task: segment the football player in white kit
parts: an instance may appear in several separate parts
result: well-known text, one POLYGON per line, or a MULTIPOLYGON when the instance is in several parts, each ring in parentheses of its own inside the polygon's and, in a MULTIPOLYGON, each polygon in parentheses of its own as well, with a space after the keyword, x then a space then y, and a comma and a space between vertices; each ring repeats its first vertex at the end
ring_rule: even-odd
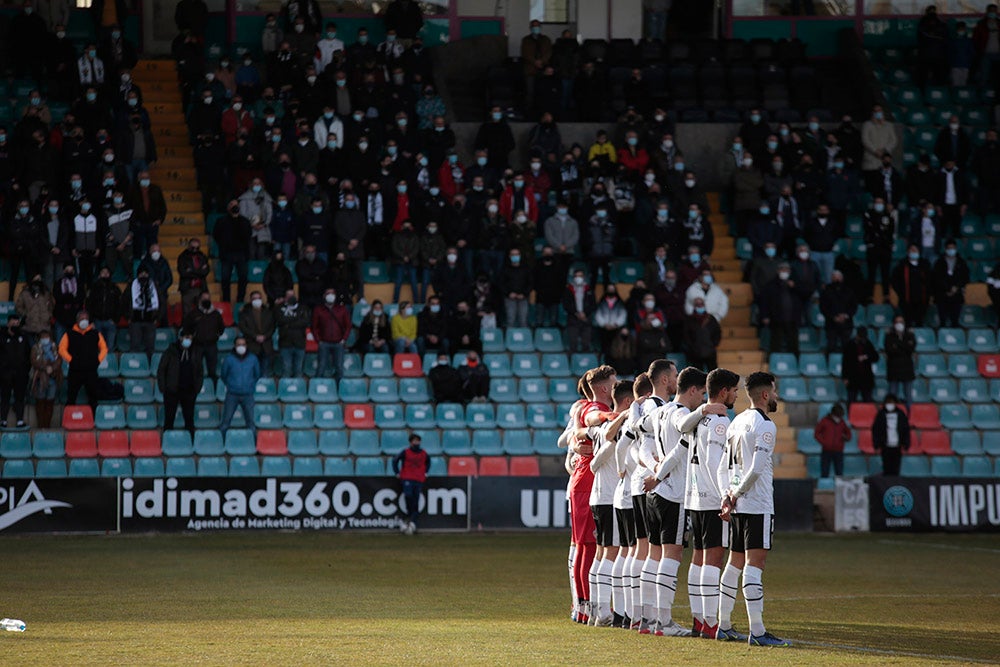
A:
MULTIPOLYGON (((776 440, 776 426, 767 415, 777 410, 778 394, 775 377, 767 372, 754 372, 747 378, 746 387, 751 406, 734 419, 728 428, 725 457, 719 470, 720 489, 728 489, 722 501, 720 516, 731 523, 731 552, 727 575, 731 567, 743 569, 743 592, 750 624, 749 645, 785 647, 791 644, 766 631, 763 621, 764 598, 762 580, 767 554, 772 545, 774 505, 773 500, 773 468, 772 455, 776 440)), ((729 583, 735 601, 735 582, 726 582, 724 577, 722 592, 724 597, 729 583)), ((720 628, 730 625, 722 616, 724 611, 720 604, 720 628)))
MULTIPOLYGON (((694 619, 692 635, 715 640, 718 624, 719 582, 725 549, 729 547, 729 527, 719 516, 722 499, 717 477, 718 469, 723 456, 727 431, 730 421, 727 414, 708 413, 695 424, 689 443, 684 505, 690 517, 693 547, 693 553, 688 575, 689 598, 694 619)), ((726 369, 718 368, 708 374, 706 384, 710 405, 722 406, 731 410, 737 397, 740 376, 726 369)))

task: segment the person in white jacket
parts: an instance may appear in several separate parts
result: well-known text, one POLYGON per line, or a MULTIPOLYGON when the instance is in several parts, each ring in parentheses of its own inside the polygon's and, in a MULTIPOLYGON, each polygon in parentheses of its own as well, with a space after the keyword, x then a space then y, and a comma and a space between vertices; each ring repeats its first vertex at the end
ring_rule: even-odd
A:
POLYGON ((327 142, 330 134, 335 134, 339 141, 343 141, 344 133, 344 128, 343 123, 336 114, 334 106, 328 102, 324 107, 323 113, 314 124, 314 140, 317 146, 322 147, 327 146, 327 142))
POLYGON ((332 22, 327 24, 325 33, 323 38, 317 41, 316 56, 313 60, 317 75, 322 74, 326 67, 332 63, 337 52, 344 53, 345 47, 344 42, 337 38, 337 24, 332 22))
POLYGON ((729 309, 729 300, 724 290, 716 284, 711 270, 706 269, 702 273, 700 278, 687 289, 685 296, 685 312, 690 316, 694 311, 694 301, 699 298, 704 300, 706 311, 721 323, 728 313, 729 309))
POLYGON ((894 124, 885 120, 884 111, 881 106, 875 105, 870 119, 862 124, 861 135, 863 154, 861 167, 862 171, 874 171, 882 168, 882 157, 886 154, 894 154, 898 145, 898 139, 894 124))

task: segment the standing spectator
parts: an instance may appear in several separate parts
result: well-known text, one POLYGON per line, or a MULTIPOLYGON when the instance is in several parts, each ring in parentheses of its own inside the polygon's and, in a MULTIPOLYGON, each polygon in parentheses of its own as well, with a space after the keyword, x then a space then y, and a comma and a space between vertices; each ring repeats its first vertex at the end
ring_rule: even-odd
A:
POLYGON ((519 327, 523 328, 528 326, 528 301, 533 288, 531 269, 523 265, 521 251, 517 248, 512 248, 509 253, 508 262, 501 276, 500 289, 504 299, 505 314, 507 327, 519 327))
POLYGON ((306 331, 311 323, 311 312, 305 305, 300 303, 293 289, 289 288, 285 293, 281 304, 277 306, 276 323, 278 334, 278 344, 282 362, 282 377, 302 377, 304 363, 306 339, 306 331))
POLYGON ((802 311, 802 304, 791 276, 791 271, 787 263, 781 263, 778 267, 777 275, 764 289, 759 306, 759 318, 762 325, 770 328, 770 352, 789 352, 798 355, 798 328, 802 311))
POLYGON ((844 409, 842 405, 836 403, 828 414, 819 421, 814 429, 814 439, 822 446, 821 457, 821 478, 827 478, 832 464, 835 476, 841 476, 843 472, 843 454, 845 443, 849 441, 852 435, 850 428, 844 420, 844 409))
POLYGON ((53 315, 55 322, 57 337, 62 341, 62 334, 75 325, 78 312, 85 308, 85 286, 77 276, 72 263, 68 263, 65 267, 62 275, 54 285, 54 308, 53 315))
POLYGON ((606 359, 610 358, 611 346, 621 329, 627 329, 628 323, 628 311, 623 301, 618 297, 616 284, 611 283, 604 286, 604 295, 598 303, 593 316, 593 324, 598 329, 602 354, 606 359))
POLYGON ((355 269, 356 279, 363 298, 364 292, 363 267, 362 263, 365 258, 364 247, 367 227, 364 215, 359 209, 357 197, 351 191, 343 195, 343 208, 336 213, 333 220, 337 252, 342 254, 352 262, 355 269))
POLYGON ((854 327, 853 319, 858 307, 858 302, 855 293, 845 284, 843 273, 834 269, 832 276, 832 281, 822 289, 820 300, 820 309, 825 319, 825 326, 827 338, 827 354, 839 352, 843 349, 850 337, 854 327))
POLYGON ((917 63, 915 81, 922 88, 926 85, 945 85, 947 81, 948 67, 947 41, 948 35, 948 29, 946 23, 938 16, 936 5, 929 5, 917 25, 917 63))
POLYGON ((456 248, 451 247, 446 250, 445 262, 437 267, 432 278, 432 283, 435 292, 441 299, 448 314, 453 313, 457 304, 467 296, 469 285, 469 277, 464 268, 459 262, 459 255, 456 248))
POLYGON ((408 535, 412 535, 416 532, 420 509, 420 498, 431 464, 431 460, 429 454, 421 448, 421 435, 412 432, 409 436, 409 447, 395 456, 392 462, 394 474, 398 476, 402 483, 406 509, 405 520, 401 521, 401 530, 408 535))
POLYGON ((975 174, 978 184, 977 202, 980 214, 985 215, 992 212, 1000 212, 1000 144, 996 129, 987 129, 985 142, 976 148, 973 154, 971 171, 975 174))
MULTIPOLYGON (((270 256, 273 244, 271 230, 274 206, 272 197, 263 187, 263 181, 259 178, 254 178, 247 190, 240 195, 238 201, 239 216, 248 221, 250 226, 249 241, 249 258, 256 260, 263 260, 270 256)), ((238 235, 242 235, 242 222, 238 226, 238 235)), ((220 244, 220 258, 222 253, 220 244)), ((244 254, 248 251, 244 248, 244 254)), ((242 300, 238 295, 237 299, 242 300)))
POLYGON ((208 8, 204 0, 179 0, 175 8, 174 19, 178 33, 183 33, 186 31, 198 38, 204 38, 208 15, 208 8))
POLYGON ((414 231, 411 221, 407 220, 403 222, 401 230, 393 234, 391 243, 394 277, 393 301, 398 302, 403 281, 407 280, 411 288, 411 297, 417 299, 420 295, 417 284, 417 266, 420 260, 420 240, 414 231))
POLYGON ((111 270, 107 267, 102 267, 97 281, 91 287, 85 301, 86 307, 93 320, 93 325, 104 338, 109 350, 115 350, 118 321, 122 314, 122 293, 112 280, 111 270))
POLYGON ((418 3, 413 0, 394 0, 386 7, 383 17, 386 30, 391 30, 395 32, 403 43, 404 47, 408 47, 411 41, 416 38, 424 23, 422 13, 418 3))
MULTIPOLYGON (((47 211, 42 217, 40 222, 42 227, 43 241, 41 247, 44 252, 40 256, 42 263, 42 273, 47 283, 53 283, 56 274, 63 264, 66 258, 72 258, 73 217, 69 207, 62 207, 57 199, 51 198, 46 206, 47 211)), ((32 272, 25 270, 25 276, 31 276, 32 272)), ((16 256, 16 251, 12 256, 16 256)))
POLYGON ((511 128, 504 118, 501 107, 495 105, 491 108, 489 120, 481 124, 474 141, 474 149, 486 151, 487 162, 489 167, 501 171, 507 168, 510 153, 516 146, 511 128))
POLYGON ((973 65, 974 49, 973 41, 970 37, 967 28, 967 24, 963 21, 958 21, 955 26, 956 30, 954 36, 948 40, 948 56, 950 71, 950 82, 952 87, 963 87, 968 84, 969 72, 973 65))
POLYGON ((547 327, 557 326, 559 319, 558 313, 565 287, 565 279, 568 268, 563 268, 562 261, 556 257, 551 246, 546 245, 542 250, 542 254, 535 266, 534 271, 536 326, 547 327))
POLYGON ((970 272, 968 264, 958 253, 957 245, 954 239, 946 239, 944 255, 939 257, 935 263, 933 269, 934 298, 937 305, 940 322, 942 327, 959 327, 961 309, 965 301, 964 294, 966 285, 970 282, 970 272))
POLYGON ((981 86, 989 85, 993 80, 993 68, 1000 57, 1000 21, 998 17, 996 4, 989 4, 986 8, 985 14, 977 23, 973 32, 974 58, 974 65, 977 70, 977 83, 981 86))
POLYGON ((863 172, 874 172, 879 169, 882 163, 883 156, 887 153, 891 155, 895 153, 898 143, 895 129, 892 123, 886 121, 883 108, 879 105, 874 105, 871 118, 862 124, 862 139, 863 153, 861 168, 863 172))
POLYGON ((686 300, 686 291, 680 287, 677 273, 671 269, 666 272, 664 281, 654 289, 655 307, 663 313, 666 323, 668 337, 670 338, 672 349, 681 349, 683 341, 683 325, 686 313, 684 308, 686 300))
POLYGON ((152 184, 148 171, 139 171, 135 186, 132 190, 129 199, 129 206, 135 218, 133 247, 136 256, 143 256, 152 245, 158 244, 158 235, 159 229, 166 218, 167 210, 165 199, 160 185, 152 184))
POLYGON ((98 368, 108 354, 108 349, 102 336, 91 324, 87 312, 81 309, 76 316, 75 324, 61 338, 58 349, 60 357, 69 365, 66 405, 78 405, 77 400, 80 388, 85 388, 90 406, 95 413, 100 396, 98 368))
POLYGON ((938 208, 939 217, 938 236, 951 236, 957 238, 961 236, 961 220, 967 211, 969 199, 969 190, 968 183, 963 170, 958 167, 955 160, 950 158, 944 161, 940 178, 938 194, 934 201, 938 208))
POLYGON ((682 222, 683 231, 681 240, 682 246, 696 245, 703 250, 706 256, 710 256, 714 248, 714 234, 710 223, 703 215, 704 210, 697 204, 693 203, 687 206, 686 218, 682 222))
POLYGON ((390 319, 390 327, 394 353, 417 353, 418 319, 414 314, 411 303, 404 301, 399 304, 398 312, 390 319))
POLYGON ((599 271, 605 283, 610 280, 610 262, 614 255, 615 245, 617 238, 617 227, 609 215, 608 204, 602 203, 597 206, 593 216, 588 221, 590 242, 588 254, 589 266, 591 275, 590 282, 590 289, 593 290, 597 283, 599 271))
POLYGON ((50 330, 55 305, 53 296, 42 280, 40 275, 35 274, 21 291, 15 303, 15 311, 22 317, 22 329, 33 339, 37 338, 42 332, 50 330))
POLYGON ((182 298, 182 307, 185 314, 197 309, 199 297, 206 288, 206 279, 210 271, 208 259, 200 250, 200 241, 197 237, 189 240, 188 247, 177 258, 177 270, 179 277, 179 288, 182 298))
POLYGON ((50 330, 41 331, 38 339, 31 351, 32 374, 30 380, 31 397, 35 399, 36 429, 47 429, 51 427, 51 423, 56 395, 62 380, 62 363, 56 346, 52 339, 50 330))
POLYGON ((155 243, 149 246, 149 251, 140 263, 138 271, 141 273, 144 269, 148 274, 156 290, 160 309, 158 320, 161 326, 166 326, 166 314, 168 299, 168 291, 173 282, 173 275, 168 262, 162 255, 159 244, 155 243))
POLYGON ((124 203, 124 195, 118 191, 114 191, 112 198, 111 206, 107 213, 107 232, 105 244, 105 261, 108 268, 114 273, 119 265, 131 281, 133 270, 133 251, 132 247, 134 238, 134 211, 124 203))
POLYGON ((835 247, 839 239, 845 236, 843 225, 831 216, 829 206, 822 203, 818 207, 812 219, 806 229, 805 239, 811 250, 811 256, 819 268, 821 284, 826 284, 831 280, 835 258, 835 247))
POLYGON ((337 303, 337 295, 333 289, 327 289, 324 293, 324 303, 313 310, 312 331, 319 345, 318 377, 334 377, 338 381, 342 378, 345 344, 351 329, 350 314, 344 305, 337 303))
POLYGON ((708 372, 717 368, 717 348, 721 341, 721 328, 717 320, 707 312, 703 298, 696 298, 694 305, 694 312, 686 317, 683 327, 684 350, 690 365, 708 372))
POLYGON ((744 234, 747 229, 748 221, 754 212, 758 209, 763 192, 764 180, 761 171, 754 166, 754 158, 749 152, 744 151, 740 167, 735 170, 732 179, 733 200, 734 202, 733 209, 736 214, 739 231, 744 234))
POLYGON ((29 374, 32 367, 30 342, 22 328, 20 316, 15 313, 9 317, 6 328, 0 334, 0 356, 3 362, 0 368, 0 428, 7 428, 11 397, 13 394, 13 405, 17 428, 27 428, 24 418, 25 398, 29 381, 29 374))
POLYGON ((419 294, 416 298, 416 302, 425 303, 429 288, 435 269, 445 261, 447 252, 446 240, 440 232, 439 224, 435 219, 428 222, 424 235, 420 235, 420 257, 421 271, 419 287, 419 294))
POLYGON ((950 161, 959 167, 964 169, 968 163, 972 153, 972 143, 967 133, 961 126, 959 117, 953 114, 949 120, 948 126, 941 129, 938 134, 934 148, 934 153, 942 165, 950 161))
POLYGON ((449 342, 447 337, 448 319, 442 307, 441 300, 437 294, 428 298, 427 307, 423 309, 417 317, 418 323, 417 341, 418 353, 422 355, 429 349, 446 355, 449 351, 449 342))
POLYGON ((221 424, 219 429, 224 439, 233 419, 237 405, 241 408, 247 427, 255 435, 254 417, 255 389, 258 380, 262 376, 257 356, 248 353, 247 339, 238 336, 232 353, 223 362, 220 377, 226 388, 226 395, 223 407, 221 424))
POLYGON ((988 294, 996 317, 1000 317, 1000 263, 993 266, 993 268, 986 280, 988 287, 988 294))
POLYGON ((769 242, 764 245, 762 257, 754 258, 751 263, 750 270, 750 280, 754 302, 761 300, 769 283, 777 276, 778 268, 782 262, 777 258, 777 249, 775 243, 769 242))
POLYGON ((880 197, 875 197, 872 206, 864 213, 864 238, 868 270, 868 281, 870 285, 870 296, 874 297, 877 272, 880 272, 882 284, 883 302, 888 302, 890 277, 890 264, 894 247, 896 224, 898 212, 888 210, 884 199, 880 197))
POLYGON ((295 273, 298 279, 299 293, 300 300, 304 306, 310 309, 317 307, 323 302, 323 295, 327 285, 327 279, 328 267, 326 261, 319 257, 316 246, 310 244, 303 247, 303 256, 296 262, 295 273))
POLYGON ((898 476, 900 471, 901 455, 903 451, 908 451, 910 447, 910 426, 906 413, 898 409, 896 396, 890 393, 885 398, 882 409, 876 414, 872 428, 873 445, 875 450, 881 454, 884 476, 898 476))
POLYGON ((823 283, 818 265, 811 257, 810 247, 806 244, 799 244, 796 249, 796 258, 790 263, 792 280, 794 281, 794 287, 799 297, 801 304, 801 312, 804 312, 808 305, 819 290, 823 283))
POLYGON ((239 328, 246 340, 249 352, 257 356, 262 375, 268 375, 271 367, 271 360, 274 356, 273 337, 275 330, 275 323, 273 311, 270 307, 265 307, 263 296, 260 292, 255 290, 250 295, 249 307, 245 306, 240 310, 239 319, 239 328))
POLYGON ((729 311, 729 298, 725 293, 714 281, 714 277, 710 269, 704 269, 701 274, 700 278, 687 289, 685 296, 685 311, 689 316, 694 310, 694 303, 697 298, 703 299, 707 312, 720 322, 725 319, 729 311))
POLYGON ((582 268, 574 271, 572 283, 567 286, 564 292, 562 304, 567 316, 566 331, 568 353, 586 352, 591 351, 591 318, 596 308, 596 304, 592 289, 587 285, 585 274, 582 268))
MULTIPOLYGON (((881 198, 891 210, 896 208, 906 194, 906 189, 903 178, 893 166, 892 155, 884 154, 882 158, 882 167, 874 173, 867 183, 867 189, 874 198, 881 198)), ((852 192, 852 198, 858 196, 852 192)))
POLYGON ((202 291, 197 306, 184 317, 183 328, 188 331, 192 332, 195 346, 204 360, 209 376, 214 382, 217 378, 218 342, 225 330, 225 325, 220 312, 214 308, 208 291, 202 291))
POLYGON ((146 351, 147 356, 151 361, 155 348, 155 341, 157 324, 160 317, 161 308, 157 289, 150 276, 147 268, 140 266, 137 277, 131 284, 129 288, 129 301, 130 305, 129 314, 130 352, 146 351))
POLYGON ((885 334, 884 347, 888 385, 888 391, 898 397, 902 397, 908 409, 911 402, 911 391, 912 383, 915 379, 914 354, 916 350, 916 340, 913 331, 907 327, 905 319, 898 314, 894 319, 892 328, 885 334))
POLYGON ((29 200, 23 199, 18 203, 13 215, 6 224, 6 231, 10 244, 10 252, 9 257, 11 264, 9 291, 9 300, 13 300, 20 270, 23 264, 25 276, 31 276, 42 272, 43 268, 39 252, 44 246, 45 233, 39 221, 31 212, 29 200))
POLYGON ((771 213, 770 204, 766 201, 761 201, 757 214, 750 217, 747 233, 748 239, 751 243, 755 261, 765 256, 765 249, 768 244, 776 248, 783 245, 784 235, 784 230, 778 220, 771 213))
POLYGON ((896 293, 901 311, 908 327, 923 327, 931 292, 931 266, 926 259, 921 258, 919 249, 916 245, 912 244, 908 247, 907 258, 894 268, 892 276, 892 288, 896 293))
POLYGON ((539 20, 531 20, 529 34, 522 38, 520 48, 520 55, 523 66, 523 72, 525 83, 526 98, 525 107, 530 109, 533 105, 534 98, 535 78, 548 66, 553 54, 553 46, 550 38, 542 34, 542 26, 539 20))
POLYGON ((241 212, 241 204, 234 199, 229 204, 228 215, 221 217, 216 223, 213 233, 219 252, 221 271, 222 301, 228 303, 231 299, 231 276, 234 268, 237 274, 238 281, 236 298, 239 302, 244 300, 248 279, 248 253, 252 232, 251 222, 241 212))
POLYGON ((784 258, 791 259, 795 248, 796 240, 803 236, 803 223, 797 199, 791 193, 791 188, 786 188, 782 192, 780 197, 774 201, 770 208, 782 228, 782 241, 779 254, 784 258))
POLYGON ((934 261, 937 255, 939 238, 938 227, 939 212, 933 203, 921 199, 918 206, 914 207, 911 213, 910 228, 910 242, 918 246, 920 256, 929 262, 934 261))
POLYGON ((872 392, 875 386, 874 367, 880 357, 868 337, 867 326, 858 326, 856 336, 845 345, 842 357, 842 376, 847 392, 847 401, 848 405, 859 400, 868 403, 872 402, 872 392))
POLYGON ((195 434, 194 409, 197 398, 203 384, 204 372, 201 353, 194 345, 193 335, 191 331, 181 329, 177 342, 170 345, 161 358, 157 370, 157 379, 158 387, 163 396, 164 410, 164 431, 173 430, 175 422, 177 409, 180 406, 185 426, 194 440, 195 434))
POLYGON ((478 402, 485 402, 489 393, 490 375, 488 367, 480 361, 479 354, 473 350, 469 350, 466 355, 466 363, 459 368, 459 376, 465 401, 478 402))

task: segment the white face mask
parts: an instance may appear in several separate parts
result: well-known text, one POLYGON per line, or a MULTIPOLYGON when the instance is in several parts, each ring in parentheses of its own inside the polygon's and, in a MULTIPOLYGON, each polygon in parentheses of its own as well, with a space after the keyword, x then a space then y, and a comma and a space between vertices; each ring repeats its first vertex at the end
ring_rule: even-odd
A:
POLYGON ((800 252, 799 251, 798 256, 800 260, 805 261, 809 259, 809 253, 807 252, 800 252))
POLYGON ((79 328, 82 330, 86 330, 90 325, 90 323, 88 319, 81 319, 78 323, 79 328))
POLYGON ((251 302, 253 308, 257 308, 258 309, 262 307, 263 303, 262 299, 253 299, 251 302))
POLYGON ((896 332, 902 334, 905 330, 905 324, 903 323, 894 323, 893 327, 896 332))
POLYGON ((885 406, 886 411, 891 413, 895 411, 896 407, 897 406, 893 403, 886 403, 885 406))
POLYGON ((237 355, 241 356, 245 355, 247 351, 247 347, 244 345, 239 345, 235 347, 235 351, 237 355))
POLYGON ((404 316, 409 317, 413 315, 413 311, 412 307, 406 307, 403 312, 404 316))
POLYGON ((778 276, 780 280, 784 281, 789 279, 790 275, 788 272, 780 272, 779 271, 778 276))
POLYGON ((585 281, 584 277, 580 276, 576 276, 575 278, 574 276, 574 284, 578 286, 583 286, 585 282, 585 281))
POLYGON ((331 304, 335 303, 337 297, 333 294, 328 294, 326 295, 325 295, 324 299, 327 304, 331 304))
POLYGON ((450 263, 454 263, 456 262, 458 257, 457 254, 451 253, 447 255, 447 261, 450 263))

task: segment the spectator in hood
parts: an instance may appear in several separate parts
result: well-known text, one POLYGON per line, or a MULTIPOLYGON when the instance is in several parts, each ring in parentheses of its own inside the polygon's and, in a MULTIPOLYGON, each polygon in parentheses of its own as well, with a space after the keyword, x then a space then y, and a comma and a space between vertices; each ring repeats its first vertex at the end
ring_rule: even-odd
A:
POLYGON ((832 466, 835 476, 841 476, 843 472, 843 455, 845 443, 849 441, 852 435, 851 430, 844 418, 844 409, 842 405, 836 403, 829 413, 818 422, 814 430, 814 439, 822 446, 821 457, 821 477, 828 477, 832 466))

